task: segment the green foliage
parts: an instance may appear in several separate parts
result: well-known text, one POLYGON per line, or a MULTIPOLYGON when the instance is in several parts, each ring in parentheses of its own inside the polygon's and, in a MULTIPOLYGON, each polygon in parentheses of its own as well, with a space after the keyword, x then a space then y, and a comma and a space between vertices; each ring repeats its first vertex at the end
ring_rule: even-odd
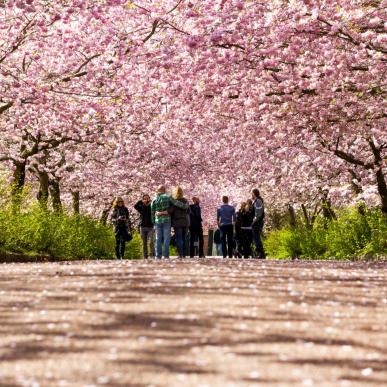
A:
MULTIPOLYGON (((114 258, 114 251, 115 241, 112 227, 103 225, 91 217, 80 215, 70 215, 65 213, 57 213, 43 210, 35 201, 27 200, 22 201, 21 211, 15 211, 11 204, 5 204, 6 189, 2 188, 0 195, 3 202, 0 208, 0 250, 31 255, 36 254, 46 255, 61 259, 81 259, 96 258, 101 259, 114 258)), ((132 241, 127 244, 126 258, 132 259, 141 257, 141 239, 136 232, 132 241)))
POLYGON ((317 219, 312 229, 308 228, 303 225, 299 225, 293 228, 289 227, 269 232, 265 241, 265 246, 269 256, 281 259, 287 258, 300 257, 315 259, 342 259, 366 256, 383 256, 387 255, 387 217, 376 209, 369 210, 365 215, 361 215, 356 209, 348 209, 341 212, 337 220, 329 222, 322 218, 317 219))

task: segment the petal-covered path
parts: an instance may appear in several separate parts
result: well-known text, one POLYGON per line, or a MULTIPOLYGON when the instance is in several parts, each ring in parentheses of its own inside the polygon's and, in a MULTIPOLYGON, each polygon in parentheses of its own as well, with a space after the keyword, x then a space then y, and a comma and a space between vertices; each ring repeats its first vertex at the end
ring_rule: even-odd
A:
POLYGON ((0 268, 0 386, 6 386, 238 386, 383 386, 387 385, 387 263, 372 263, 238 260, 206 259, 179 261, 114 261, 22 264, 2 264, 0 268))

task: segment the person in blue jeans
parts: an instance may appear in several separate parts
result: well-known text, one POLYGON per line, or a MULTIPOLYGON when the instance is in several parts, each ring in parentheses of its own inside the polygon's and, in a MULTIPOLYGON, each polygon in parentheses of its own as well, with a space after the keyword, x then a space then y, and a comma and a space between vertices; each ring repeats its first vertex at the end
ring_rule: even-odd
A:
MULTIPOLYGON (((173 205, 167 210, 171 216, 171 223, 175 233, 177 250, 178 250, 178 258, 186 258, 186 243, 188 228, 190 224, 189 219, 189 209, 184 209, 173 205)), ((180 202, 188 205, 188 200, 184 197, 182 188, 178 186, 173 189, 172 194, 172 198, 180 202)))
POLYGON ((229 200, 228 196, 223 196, 222 199, 223 203, 217 210, 217 220, 218 226, 220 230, 222 245, 222 250, 223 258, 227 257, 232 258, 233 256, 233 247, 234 243, 233 241, 234 227, 236 216, 235 208, 229 204, 229 200))
POLYGON ((151 207, 152 221, 155 226, 156 232, 156 258, 161 259, 163 254, 165 258, 169 258, 169 247, 171 235, 171 218, 168 209, 173 205, 180 208, 187 210, 189 206, 186 204, 172 198, 170 195, 166 194, 165 186, 159 186, 157 192, 157 196, 152 202, 151 207))

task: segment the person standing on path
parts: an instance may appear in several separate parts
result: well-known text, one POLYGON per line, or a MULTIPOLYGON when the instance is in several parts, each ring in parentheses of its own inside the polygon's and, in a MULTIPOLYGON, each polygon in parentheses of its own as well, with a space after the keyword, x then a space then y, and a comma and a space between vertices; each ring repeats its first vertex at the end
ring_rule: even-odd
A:
POLYGON ((263 230, 265 213, 264 208, 264 202, 262 198, 258 189, 253 189, 252 193, 254 216, 252 223, 252 233, 253 241, 255 246, 256 254, 256 258, 265 260, 266 256, 261 238, 262 230, 263 230))
POLYGON ((197 239, 199 244, 198 247, 198 254, 199 258, 205 258, 204 253, 204 243, 203 232, 201 211, 200 204, 200 199, 196 196, 192 198, 193 204, 190 205, 190 213, 189 211, 190 217, 190 256, 192 259, 195 255, 195 242, 197 239))
POLYGON ((148 258, 148 242, 150 245, 150 254, 151 258, 155 258, 154 235, 154 226, 152 221, 151 206, 151 200, 149 194, 144 194, 141 200, 136 203, 134 207, 141 215, 140 228, 140 232, 142 240, 143 246, 143 258, 146 259, 148 258))
POLYGON ((244 208, 244 210, 241 214, 241 252, 244 258, 248 258, 251 256, 252 234, 252 227, 251 225, 253 221, 254 215, 252 200, 248 199, 244 208))
POLYGON ((189 207, 187 203, 183 203, 177 200, 173 199, 170 195, 166 194, 165 186, 162 185, 158 187, 157 192, 156 198, 153 200, 151 205, 152 221, 155 226, 156 232, 156 258, 161 259, 163 254, 165 258, 169 258, 169 247, 171 235, 171 219, 170 215, 168 211, 171 205, 187 210, 189 207))
POLYGON ((242 220, 245 210, 247 204, 246 202, 242 202, 240 206, 240 209, 236 212, 235 233, 235 253, 234 251, 235 258, 241 258, 243 253, 243 241, 242 236, 243 238, 242 225, 242 220))
POLYGON ((131 228, 128 209, 125 205, 123 200, 121 197, 117 197, 113 204, 113 211, 111 216, 111 220, 114 226, 114 230, 116 243, 115 247, 116 259, 123 259, 125 252, 125 243, 130 240, 130 230, 131 228))
POLYGON ((235 208, 228 204, 229 200, 228 196, 223 196, 222 200, 223 204, 217 209, 217 221, 221 234, 222 246, 222 250, 223 258, 227 258, 227 254, 231 259, 233 256, 233 238, 234 226, 236 218, 235 208))
MULTIPOLYGON (((186 258, 186 241, 188 229, 190 221, 189 214, 189 206, 186 210, 173 205, 167 210, 171 216, 171 223, 175 233, 177 250, 178 250, 179 258, 186 258)), ((188 205, 188 201, 184 197, 182 188, 178 186, 173 189, 172 194, 172 198, 180 202, 188 205)))

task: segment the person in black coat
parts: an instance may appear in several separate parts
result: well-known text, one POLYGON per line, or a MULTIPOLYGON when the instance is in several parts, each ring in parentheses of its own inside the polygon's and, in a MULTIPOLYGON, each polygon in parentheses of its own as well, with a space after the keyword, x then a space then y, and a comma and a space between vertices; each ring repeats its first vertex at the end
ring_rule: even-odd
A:
POLYGON ((195 253, 195 241, 198 240, 199 242, 199 257, 204 258, 204 247, 203 249, 204 244, 203 233, 201 211, 200 204, 200 200, 197 196, 192 198, 193 204, 190 205, 190 257, 194 257, 195 253))
POLYGON ((235 258, 241 258, 244 250, 243 238, 244 234, 242 230, 243 217, 247 203, 246 202, 242 202, 239 209, 236 214, 235 231, 235 247, 234 254, 235 258))
POLYGON ((130 226, 129 212, 123 201, 122 197, 117 197, 113 204, 113 211, 111 216, 111 220, 114 226, 114 230, 116 242, 115 250, 117 259, 123 259, 125 252, 125 243, 131 239, 130 233, 131 225, 130 226))
POLYGON ((152 221, 151 206, 151 199, 148 194, 144 194, 141 200, 136 203, 134 207, 141 215, 140 228, 140 232, 142 240, 143 248, 143 258, 146 259, 148 258, 148 242, 150 245, 150 254, 151 258, 155 258, 154 234, 154 225, 152 221))
POLYGON ((253 221, 254 215, 253 205, 251 200, 248 200, 240 216, 240 223, 241 221, 240 230, 241 252, 245 259, 250 257, 252 253, 251 247, 253 239, 252 236, 252 229, 251 225, 253 221))

